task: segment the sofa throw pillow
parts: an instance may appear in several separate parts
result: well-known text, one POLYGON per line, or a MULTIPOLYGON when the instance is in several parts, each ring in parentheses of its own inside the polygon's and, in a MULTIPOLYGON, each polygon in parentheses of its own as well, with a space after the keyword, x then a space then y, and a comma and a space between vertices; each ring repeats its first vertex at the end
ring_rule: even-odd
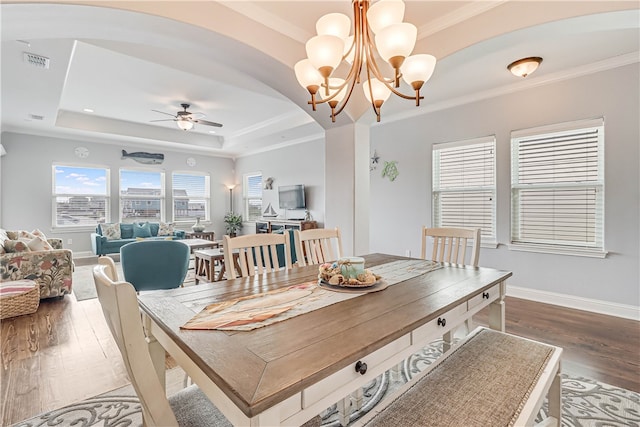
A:
POLYGON ((156 222, 149 222, 151 236, 154 237, 158 236, 158 233, 160 224, 156 222))
POLYGON ((106 223, 101 225, 102 236, 107 237, 107 240, 117 240, 121 239, 120 224, 118 223, 106 223))
POLYGON ((46 235, 41 231, 39 229, 35 229, 30 233, 32 234, 36 237, 40 237, 46 241, 47 239, 46 235))
POLYGON ((133 225, 133 237, 135 238, 140 237, 145 238, 150 237, 152 236, 150 226, 148 222, 146 222, 141 224, 137 224, 137 223, 133 225))
POLYGON ((6 240, 4 247, 7 253, 29 252, 31 250, 30 249, 27 244, 23 241, 19 240, 6 240))
POLYGON ((174 226, 172 223, 168 223, 160 222, 159 227, 158 234, 156 235, 161 236, 173 236, 174 232, 174 226))
POLYGON ((25 230, 21 230, 19 231, 18 232, 18 239, 32 239, 36 237, 34 234, 25 230))
POLYGON ((39 236, 37 236, 26 243, 31 251, 48 251, 53 250, 52 246, 44 239, 39 236))
POLYGON ((120 223, 121 239, 131 239, 134 237, 133 234, 133 223, 120 223))

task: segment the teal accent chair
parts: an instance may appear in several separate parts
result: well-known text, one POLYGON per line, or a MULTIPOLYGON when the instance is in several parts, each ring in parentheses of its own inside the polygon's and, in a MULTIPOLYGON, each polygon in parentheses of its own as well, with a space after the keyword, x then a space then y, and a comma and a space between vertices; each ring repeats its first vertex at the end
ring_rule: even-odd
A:
POLYGON ((190 250, 188 246, 180 241, 170 240, 145 240, 128 243, 120 248, 120 260, 125 281, 131 283, 137 291, 177 288, 182 285, 186 276, 189 264, 190 250))

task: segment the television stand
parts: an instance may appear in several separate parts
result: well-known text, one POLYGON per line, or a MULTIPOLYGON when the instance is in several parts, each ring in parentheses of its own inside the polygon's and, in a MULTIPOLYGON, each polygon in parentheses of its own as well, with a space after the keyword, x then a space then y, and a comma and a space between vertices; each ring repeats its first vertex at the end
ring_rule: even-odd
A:
POLYGON ((310 221, 286 219, 281 219, 261 218, 256 221, 256 233, 271 233, 275 231, 283 229, 286 230, 296 230, 303 231, 309 229, 316 229, 318 226, 316 221, 310 221))

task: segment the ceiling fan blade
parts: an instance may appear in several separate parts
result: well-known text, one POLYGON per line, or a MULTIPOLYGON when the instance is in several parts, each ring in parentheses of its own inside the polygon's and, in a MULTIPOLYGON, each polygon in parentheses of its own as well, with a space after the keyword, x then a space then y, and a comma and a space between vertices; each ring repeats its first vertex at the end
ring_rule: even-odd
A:
POLYGON ((192 119, 191 121, 195 123, 205 125, 217 127, 222 127, 223 125, 219 123, 209 121, 200 119, 192 119))
POLYGON ((154 122, 169 121, 176 121, 176 119, 159 119, 157 120, 152 120, 149 122, 154 122))
POLYGON ((174 117, 176 117, 176 115, 164 112, 163 111, 155 110, 152 109, 151 111, 152 111, 163 114, 168 115, 174 117))

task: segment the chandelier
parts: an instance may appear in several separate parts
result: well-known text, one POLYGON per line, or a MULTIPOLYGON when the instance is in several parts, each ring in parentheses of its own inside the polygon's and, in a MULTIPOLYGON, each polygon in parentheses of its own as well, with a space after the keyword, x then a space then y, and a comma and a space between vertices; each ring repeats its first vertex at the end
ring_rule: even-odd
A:
POLYGON ((350 98, 355 86, 361 82, 365 97, 370 102, 379 123, 382 104, 393 94, 405 99, 415 99, 416 106, 420 106, 420 89, 431 76, 435 67, 436 59, 433 55, 423 54, 411 55, 417 38, 417 29, 413 24, 403 22, 405 6, 403 0, 381 0, 371 5, 369 0, 352 0, 354 32, 350 37, 351 20, 346 15, 339 13, 331 13, 323 16, 316 23, 317 36, 311 38, 306 44, 307 58, 296 63, 294 68, 297 79, 301 86, 307 89, 311 96, 310 103, 314 112, 317 104, 327 103, 331 109, 332 122, 335 122, 335 117, 342 112, 350 98), (345 78, 332 77, 334 73, 343 60, 351 66, 345 78), (393 68, 393 76, 388 78, 383 75, 376 61, 382 59, 393 68), (415 94, 412 96, 403 94, 398 90, 401 79, 413 88, 415 94))

